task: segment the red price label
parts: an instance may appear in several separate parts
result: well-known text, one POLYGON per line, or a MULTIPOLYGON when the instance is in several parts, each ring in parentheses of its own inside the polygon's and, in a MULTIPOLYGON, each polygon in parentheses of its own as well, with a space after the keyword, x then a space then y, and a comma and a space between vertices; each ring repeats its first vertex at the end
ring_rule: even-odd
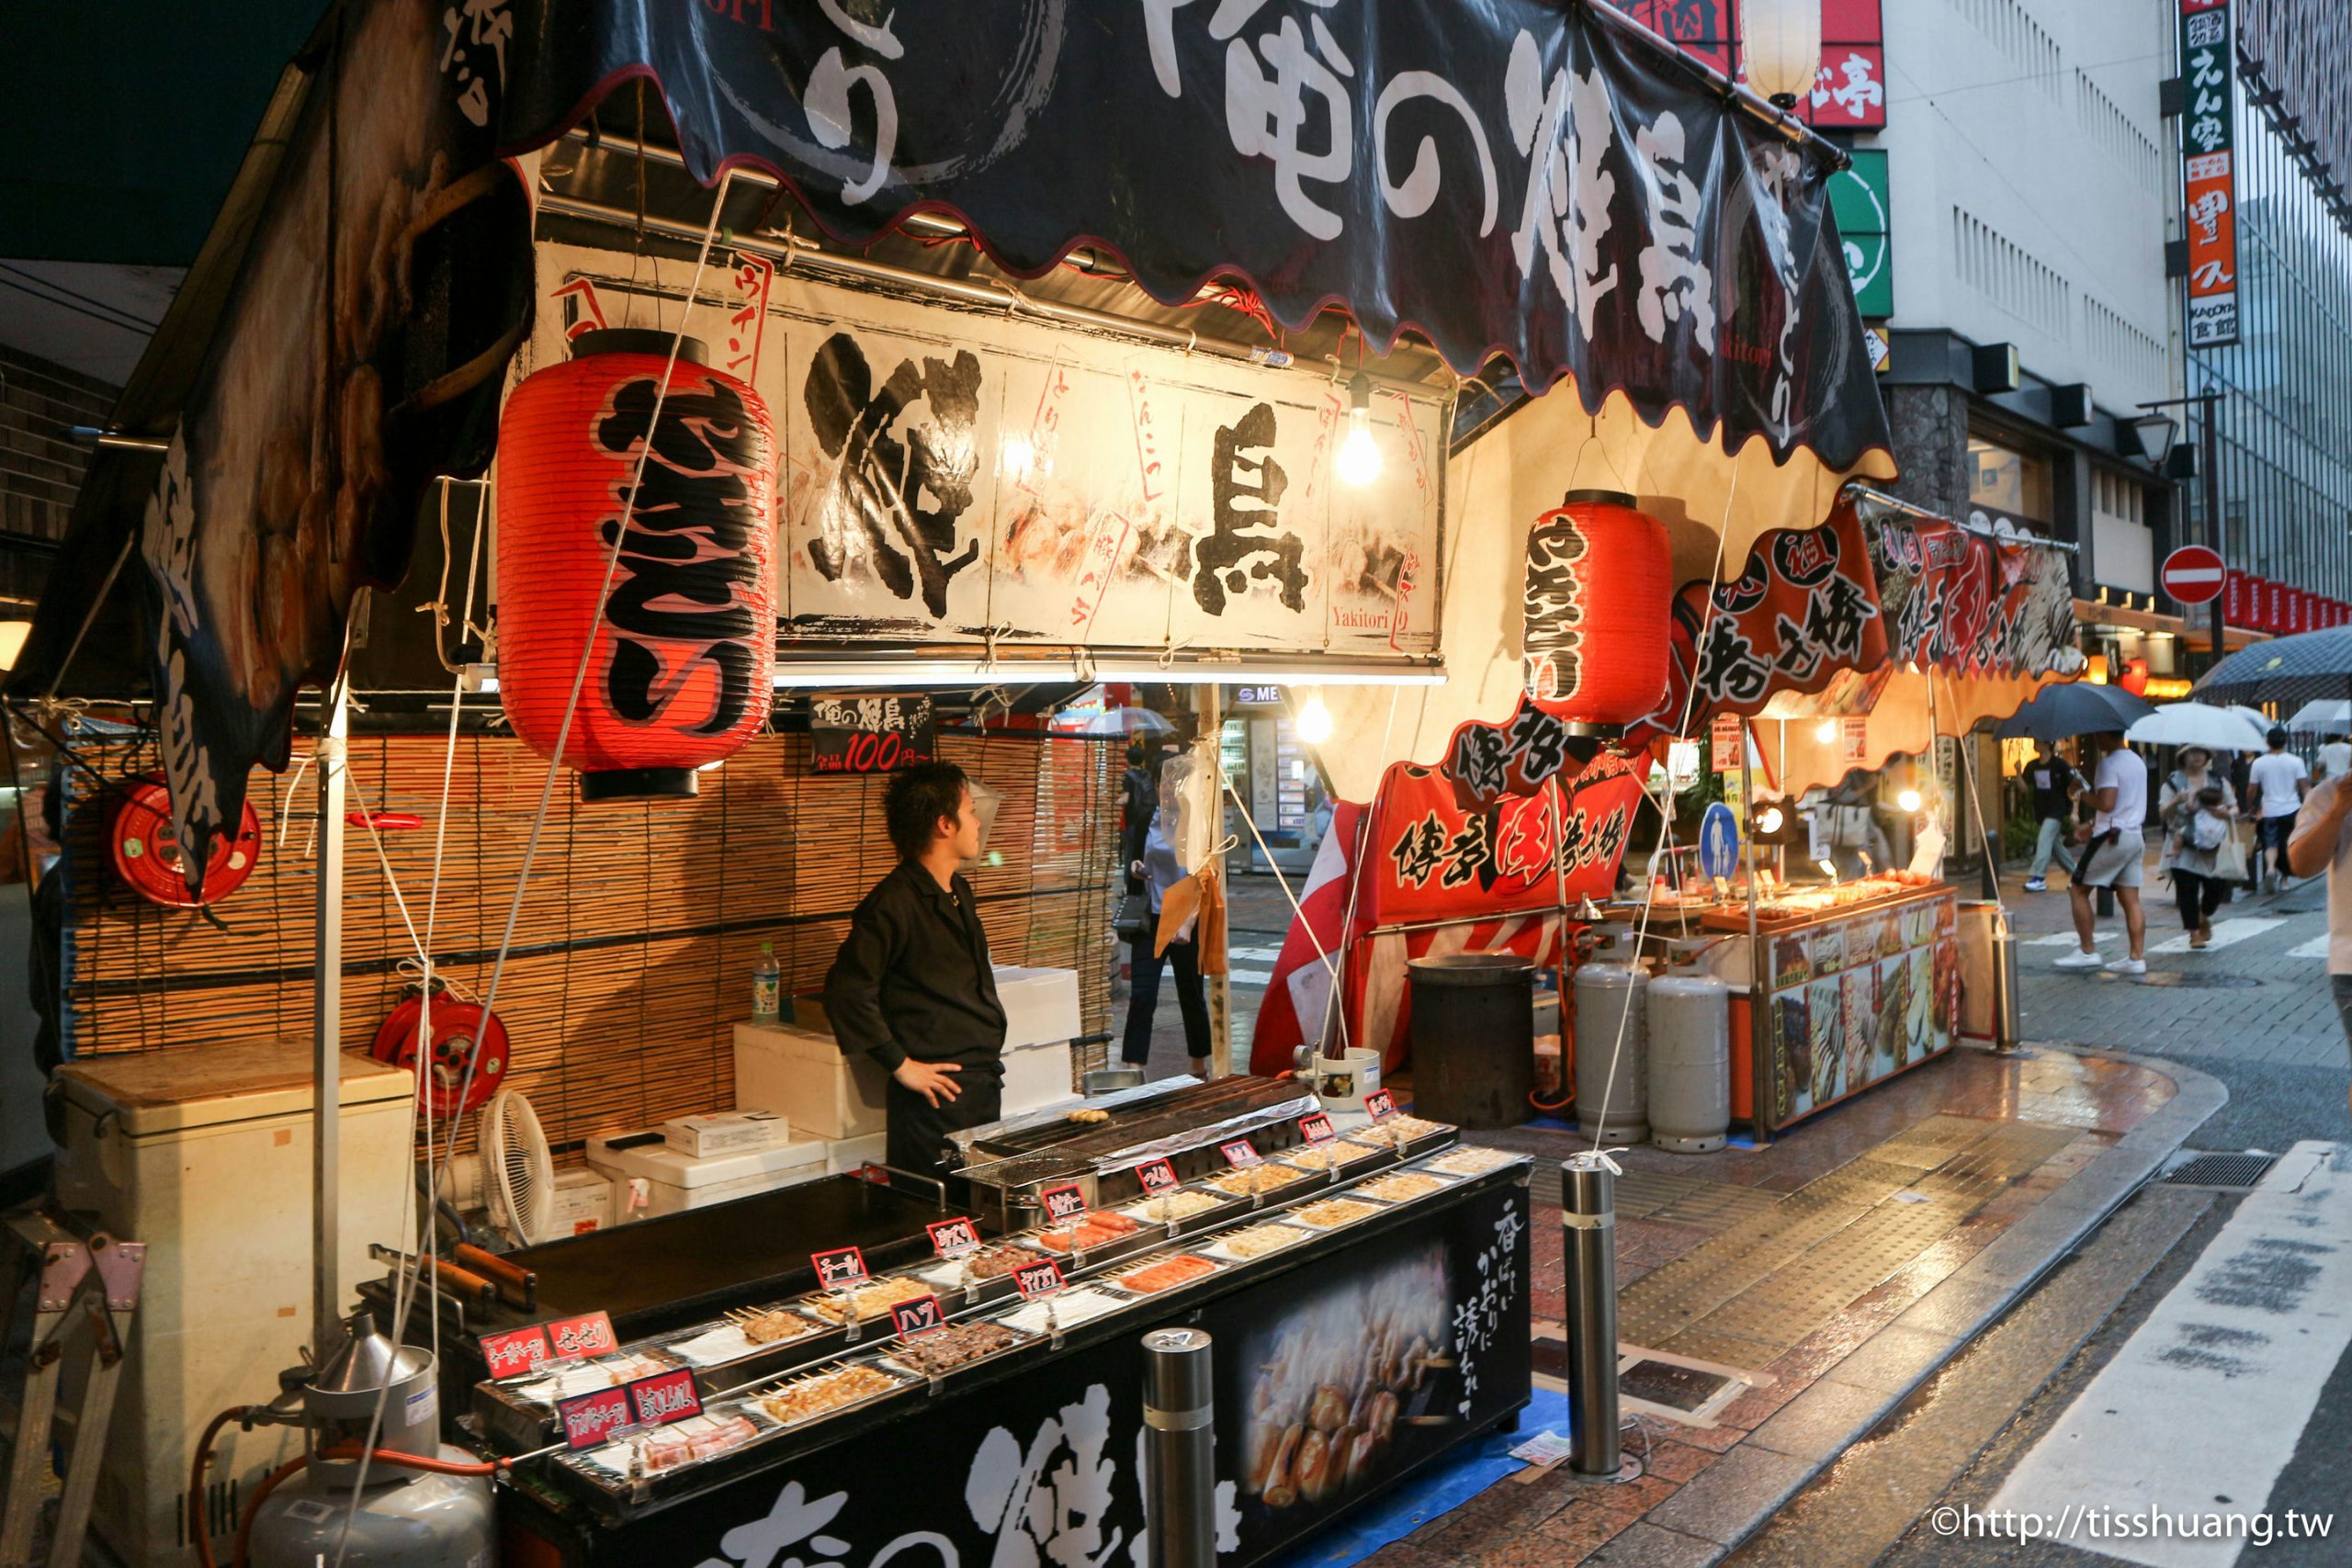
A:
POLYGON ((1084 1214, 1088 1206, 1082 1189, 1075 1183, 1045 1190, 1040 1195, 1040 1201, 1049 1220, 1057 1223, 1069 1220, 1084 1214))
POLYGON ((891 1306, 890 1310, 896 1335, 901 1339, 910 1339, 939 1331, 946 1325, 937 1295, 927 1294, 891 1306))
POLYGON ((1135 1174, 1144 1191, 1148 1194, 1156 1194, 1174 1189, 1182 1183, 1169 1160, 1163 1157, 1148 1161, 1135 1168, 1135 1174))
POLYGON ((698 1416, 702 1408, 691 1369, 681 1368, 631 1382, 625 1387, 635 1419, 639 1425, 657 1426, 698 1416))
POLYGON ((556 1357, 561 1359, 587 1358, 609 1353, 618 1348, 616 1337, 606 1314, 601 1311, 587 1315, 552 1322, 545 1326, 556 1357))
POLYGON ((1333 1141, 1337 1137, 1329 1115, 1317 1112, 1300 1117, 1298 1126, 1306 1141, 1311 1145, 1317 1145, 1333 1141))
POLYGON ((555 1356, 544 1327, 534 1325, 529 1327, 481 1337, 480 1343, 487 1363, 491 1379, 495 1380, 529 1371, 555 1356))
POLYGON ((603 1445, 616 1430, 631 1423, 631 1408, 628 1390, 615 1386, 558 1402, 558 1410, 568 1449, 576 1450, 603 1445))
POLYGON ((1261 1156, 1247 1138, 1231 1141, 1220 1145, 1220 1152, 1230 1167, 1243 1168, 1261 1164, 1261 1156))
POLYGON ((1013 1272, 1014 1284, 1024 1299, 1033 1299, 1056 1293, 1064 1289, 1065 1281, 1057 1264, 1048 1258, 1016 1269, 1013 1272))
POLYGON ((810 1255, 820 1287, 826 1290, 839 1289, 865 1282, 870 1277, 860 1248, 851 1247, 810 1255))
POLYGON ((926 1228, 930 1235, 936 1255, 943 1258, 954 1259, 978 1250, 981 1244, 975 1222, 967 1217, 927 1224, 926 1228))
POLYGON ((1379 1124, 1395 1117, 1397 1112, 1391 1092, 1384 1089, 1374 1090, 1365 1095, 1363 1101, 1364 1108, 1374 1124, 1379 1124))

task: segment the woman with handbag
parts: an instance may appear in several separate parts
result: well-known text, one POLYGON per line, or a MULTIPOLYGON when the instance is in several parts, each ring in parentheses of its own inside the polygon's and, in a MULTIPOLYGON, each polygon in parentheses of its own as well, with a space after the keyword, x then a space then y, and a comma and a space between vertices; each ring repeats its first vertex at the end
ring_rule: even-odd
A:
POLYGON ((1141 881, 1145 892, 1128 895, 1118 915, 1118 934, 1129 943, 1131 994, 1122 1044, 1122 1061, 1130 1066, 1143 1066, 1149 1058, 1154 1017, 1163 966, 1171 966, 1193 1076, 1207 1078, 1210 1049, 1210 1026, 1204 988, 1199 968, 1196 916, 1160 952, 1156 938, 1166 893, 1187 876, 1170 841, 1173 800, 1164 797, 1144 837, 1141 856, 1128 863, 1129 875, 1141 881))
POLYGON ((2203 748, 2184 748, 2177 766, 2167 777, 2160 797, 2159 815, 2166 833, 2165 858, 2191 950, 2202 950, 2211 941, 2212 913, 2231 897, 2233 881, 2245 872, 2244 855, 2235 835, 2237 810, 2225 773, 2203 748))

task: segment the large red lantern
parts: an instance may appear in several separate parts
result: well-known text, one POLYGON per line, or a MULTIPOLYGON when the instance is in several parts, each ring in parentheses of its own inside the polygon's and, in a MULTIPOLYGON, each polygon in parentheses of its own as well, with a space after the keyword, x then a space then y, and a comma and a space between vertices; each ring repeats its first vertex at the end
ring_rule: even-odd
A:
POLYGON ((774 624, 770 566, 775 445, 770 413, 750 386, 706 365, 703 344, 683 339, 672 367, 670 333, 621 329, 587 332, 571 343, 572 359, 534 373, 510 396, 501 422, 498 501, 498 658, 501 696, 515 732, 540 755, 552 757, 584 648, 589 665, 561 761, 580 770, 582 799, 695 795, 695 769, 728 757, 763 725, 771 707, 774 624), (606 590, 605 567, 625 510, 628 525, 606 590), (642 456, 644 482, 634 509, 628 501, 642 456), (658 398, 662 406, 650 453, 644 452, 658 398))
POLYGON ((1653 714, 1665 696, 1669 672, 1672 561, 1665 525, 1637 509, 1632 496, 1604 490, 1570 491, 1562 508, 1544 514, 1529 534, 1523 595, 1524 667, 1527 694, 1555 716, 1593 733, 1616 733, 1653 714))

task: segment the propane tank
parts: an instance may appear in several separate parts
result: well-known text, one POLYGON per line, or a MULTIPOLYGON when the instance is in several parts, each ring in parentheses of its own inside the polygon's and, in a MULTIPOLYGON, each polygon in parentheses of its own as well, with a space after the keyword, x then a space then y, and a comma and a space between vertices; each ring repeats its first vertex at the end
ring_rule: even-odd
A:
POLYGON ((311 1568, 321 1558, 357 1568, 488 1568, 495 1561, 495 1506, 488 1477, 418 1471, 379 1457, 368 1461, 355 1506, 354 1486, 362 1471, 357 1460, 322 1458, 327 1452, 363 1446, 380 1405, 375 1449, 460 1463, 475 1461, 475 1454, 439 1442, 437 1366, 426 1349, 396 1345, 377 1329, 372 1313, 363 1309, 347 1320, 348 1337, 340 1349, 302 1388, 308 1464, 266 1497, 254 1516, 250 1559, 254 1568, 311 1568))

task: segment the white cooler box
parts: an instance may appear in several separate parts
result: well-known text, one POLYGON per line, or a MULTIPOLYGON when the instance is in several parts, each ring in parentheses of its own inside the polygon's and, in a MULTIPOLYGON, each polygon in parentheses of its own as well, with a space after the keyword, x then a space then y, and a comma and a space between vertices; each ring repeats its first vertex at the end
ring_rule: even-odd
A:
POLYGON ((827 1173, 827 1144, 814 1140, 775 1144, 766 1147, 697 1157, 660 1143, 621 1150, 610 1149, 607 1137, 590 1138, 586 1155, 587 1165, 612 1181, 614 1223, 620 1224, 707 1206, 823 1177, 827 1173))

